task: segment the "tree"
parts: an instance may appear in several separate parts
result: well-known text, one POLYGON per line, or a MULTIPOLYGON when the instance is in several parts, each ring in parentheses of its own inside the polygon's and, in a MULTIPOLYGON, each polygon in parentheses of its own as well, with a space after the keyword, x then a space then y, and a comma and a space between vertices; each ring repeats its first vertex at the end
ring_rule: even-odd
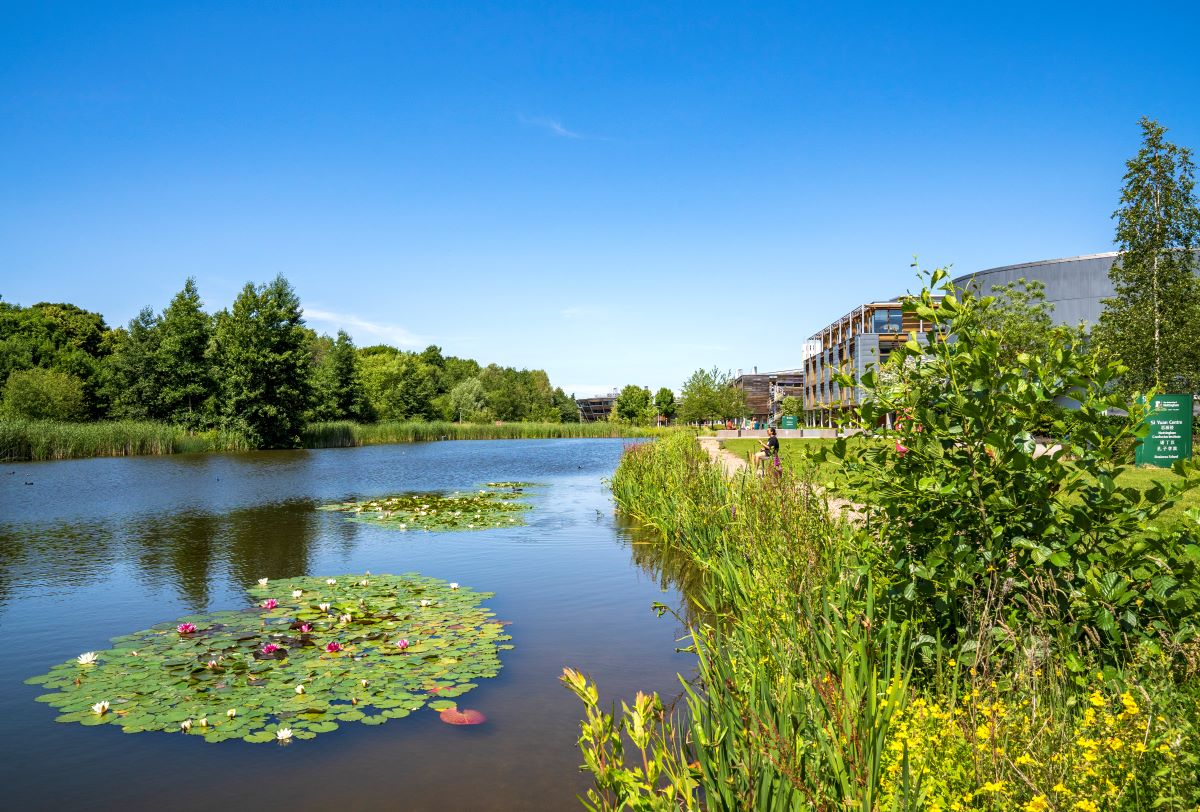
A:
POLYGON ((161 382, 159 397, 159 413, 162 419, 193 429, 199 428, 206 421, 211 405, 209 401, 215 390, 208 350, 212 336, 212 318, 202 310, 202 304, 194 278, 189 277, 181 291, 174 296, 159 321, 158 376, 161 382))
POLYGON ((567 396, 565 392, 558 386, 553 391, 553 406, 558 412, 559 422, 568 423, 575 423, 580 422, 580 411, 574 395, 567 396))
POLYGON ((632 384, 624 387, 620 392, 614 403, 612 417, 620 421, 630 423, 638 423, 642 421, 643 414, 651 403, 651 396, 649 390, 632 384))
POLYGON ((107 406, 103 383, 106 361, 113 348, 115 331, 110 330, 100 314, 88 311, 71 304, 42 302, 26 308, 0 303, 0 380, 6 380, 11 372, 36 367, 61 371, 79 379, 84 390, 84 406, 88 417, 101 417, 107 406))
POLYGON ((745 393, 732 385, 733 377, 731 373, 720 371, 716 366, 710 370, 698 369, 683 385, 680 404, 678 410, 679 419, 686 423, 705 422, 730 418, 743 418, 746 414, 745 393))
POLYGON ((141 420, 156 420, 162 418, 161 399, 162 384, 160 373, 159 353, 161 338, 158 318, 150 307, 145 307, 129 324, 127 329, 119 331, 114 350, 107 362, 108 368, 106 387, 109 393, 110 415, 117 418, 141 420))
POLYGON ((1019 354, 1026 353, 1044 357, 1047 352, 1061 346, 1065 339, 1061 328, 1056 328, 1052 317, 1053 305, 1045 301, 1044 283, 1039 280, 1029 281, 1022 277, 1013 283, 993 286, 991 295, 978 299, 981 324, 998 332, 1003 363, 1014 363, 1019 354))
POLYGON ((71 421, 83 419, 86 415, 84 388, 82 382, 76 377, 63 371, 35 368, 10 372, 4 387, 0 413, 4 418, 13 419, 71 421))
POLYGON ((486 393, 482 384, 478 378, 468 378, 459 382, 449 393, 449 401, 452 413, 452 419, 459 422, 485 422, 488 418, 486 393))
POLYGON ((1121 386, 1129 392, 1153 389, 1186 392, 1200 392, 1200 285, 1194 273, 1196 258, 1194 254, 1200 235, 1200 211, 1194 191, 1194 171, 1190 150, 1165 141, 1166 128, 1147 118, 1141 120, 1143 144, 1136 156, 1127 162, 1119 208, 1114 213, 1119 256, 1109 272, 1117 295, 1107 300, 1094 336, 1100 349, 1127 367, 1121 386))
POLYGON ((376 346, 360 350, 360 361, 365 392, 372 414, 376 419, 389 421, 424 420, 434 416, 433 399, 435 395, 434 370, 416 354, 402 351, 388 346, 376 346))
POLYGON ((669 388, 663 387, 657 391, 654 400, 654 405, 659 415, 669 420, 673 419, 677 413, 678 407, 674 394, 669 388))
POLYGON ((217 316, 214 341, 215 370, 220 389, 217 407, 220 418, 226 427, 242 434, 252 446, 260 448, 294 447, 299 445, 303 419, 311 398, 311 348, 298 297, 282 274, 268 284, 256 287, 248 282, 236 299, 231 311, 224 311, 217 316))
POLYGON ((801 398, 791 395, 782 398, 781 409, 783 415, 788 416, 801 417, 803 413, 803 403, 801 398))

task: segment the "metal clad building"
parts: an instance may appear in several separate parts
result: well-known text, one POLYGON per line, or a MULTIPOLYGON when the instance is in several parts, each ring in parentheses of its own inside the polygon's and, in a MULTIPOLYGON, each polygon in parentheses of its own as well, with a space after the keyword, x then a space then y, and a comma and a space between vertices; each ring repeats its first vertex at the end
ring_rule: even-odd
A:
POLYGON ((1025 263, 988 269, 953 279, 956 288, 971 287, 972 291, 980 295, 989 295, 994 287, 1015 282, 1021 278, 1040 281, 1044 284, 1046 301, 1054 306, 1052 316, 1057 324, 1074 326, 1083 320, 1090 328, 1098 322, 1103 306, 1100 300, 1114 296, 1114 289, 1107 273, 1118 256, 1117 251, 1082 256, 1025 263))

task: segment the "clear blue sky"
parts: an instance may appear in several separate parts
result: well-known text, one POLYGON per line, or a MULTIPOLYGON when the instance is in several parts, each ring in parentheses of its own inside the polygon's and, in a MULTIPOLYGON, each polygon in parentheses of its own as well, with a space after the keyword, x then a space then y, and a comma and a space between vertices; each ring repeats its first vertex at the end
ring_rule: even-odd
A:
POLYGON ((360 345, 383 341, 549 371, 552 381, 581 396, 628 383, 676 387, 697 367, 774 369, 797 366, 802 339, 863 300, 892 296, 911 285, 911 257, 965 272, 1011 263, 1109 250, 1123 161, 1138 148, 1138 117, 1157 117, 1175 142, 1200 149, 1200 4, 1006 3, 899 4, 783 3, 229 3, 225 2, 0 3, 0 295, 9 302, 70 301, 124 324, 145 304, 160 310, 192 274, 210 310, 228 306, 242 284, 283 274, 295 285, 316 330, 347 329, 360 345))

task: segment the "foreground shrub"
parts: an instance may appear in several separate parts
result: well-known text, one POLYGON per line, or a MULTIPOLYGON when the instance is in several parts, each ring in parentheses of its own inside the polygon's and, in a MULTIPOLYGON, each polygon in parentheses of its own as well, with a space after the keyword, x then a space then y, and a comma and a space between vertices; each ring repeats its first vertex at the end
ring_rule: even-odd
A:
MULTIPOLYGON (((899 614, 920 621, 925 633, 921 641, 952 646, 966 662, 985 656, 978 650, 996 644, 1012 649, 1031 644, 1029 634, 1095 651, 1111 661, 1126 656, 1138 638, 1175 635, 1190 622, 1200 600, 1200 547, 1194 546, 1195 531, 1165 531, 1154 525, 1157 516, 1200 480, 1191 462, 1176 466, 1184 481, 1143 491, 1115 485, 1130 440, 1141 432, 1143 411, 1111 394, 1121 369, 1088 353, 1074 333, 1062 330, 1060 348, 1042 358, 1023 353, 1008 361, 1001 352, 1000 337, 981 316, 982 304, 968 290, 959 300, 940 269, 921 293, 903 308, 932 327, 928 334, 910 339, 891 353, 885 375, 869 371, 858 382, 842 376, 841 385, 863 387, 864 399, 851 425, 868 435, 853 454, 843 440, 828 453, 844 470, 841 486, 866 509, 874 566, 899 614), (1051 412, 1055 446, 1038 449, 1032 431, 1051 412), (1068 399, 1076 405, 1069 413, 1047 407, 1068 399), (1124 420, 1105 416, 1118 407, 1130 413, 1124 420), (930 289, 943 283, 940 300, 930 289)), ((1082 669, 1085 656, 1071 660, 1082 669)))

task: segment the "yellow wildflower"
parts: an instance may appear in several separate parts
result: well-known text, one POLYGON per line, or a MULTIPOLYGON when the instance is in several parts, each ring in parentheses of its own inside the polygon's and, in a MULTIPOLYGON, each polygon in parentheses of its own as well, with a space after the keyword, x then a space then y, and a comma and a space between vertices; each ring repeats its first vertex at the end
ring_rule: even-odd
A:
POLYGON ((1023 753, 1013 762, 1018 766, 1023 766, 1027 765, 1032 766, 1039 766, 1037 761, 1031 757, 1028 753, 1023 753))
POLYGON ((1106 701, 1100 691, 1094 690, 1089 696, 1089 700, 1092 705, 1096 707, 1103 707, 1106 705, 1106 701))
POLYGON ((1099 812, 1099 808, 1096 803, 1088 799, 1084 799, 1077 802, 1072 808, 1078 810, 1081 812, 1099 812))
POLYGON ((1004 791, 1004 781, 987 781, 980 790, 982 792, 990 792, 995 793, 1004 791))
POLYGON ((1129 716, 1133 716, 1139 714, 1139 709, 1132 695, 1128 691, 1121 694, 1120 699, 1124 708, 1124 712, 1129 716))
POLYGON ((1022 808, 1024 812, 1046 812, 1050 807, 1049 803, 1044 795, 1037 795, 1024 805, 1022 808))
POLYGON ((1067 787, 1060 781, 1051 789, 1056 793, 1062 794, 1064 793, 1068 794, 1072 791, 1067 787))

